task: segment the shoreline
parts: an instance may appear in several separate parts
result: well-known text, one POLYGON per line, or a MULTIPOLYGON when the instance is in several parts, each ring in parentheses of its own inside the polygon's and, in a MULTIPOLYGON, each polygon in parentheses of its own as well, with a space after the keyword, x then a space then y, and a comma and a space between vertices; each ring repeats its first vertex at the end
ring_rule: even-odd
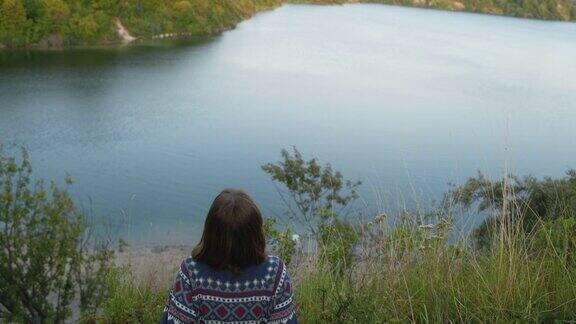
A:
POLYGON ((6 48, 0 48, 0 53, 12 53, 33 51, 42 52, 58 52, 78 50, 98 50, 121 49, 127 49, 142 46, 152 46, 171 45, 170 42, 184 42, 188 43, 202 42, 213 38, 220 35, 211 35, 209 36, 196 36, 184 37, 143 39, 137 39, 129 43, 117 42, 109 42, 97 44, 68 45, 66 46, 31 46, 12 48, 4 47, 6 48))
POLYGON ((134 37, 134 39, 128 42, 124 41, 120 39, 113 42, 107 41, 99 43, 89 44, 82 44, 55 46, 33 44, 21 47, 5 47, 0 46, 0 53, 35 51, 56 52, 72 50, 96 50, 119 49, 126 49, 141 46, 150 46, 163 44, 168 45, 172 42, 200 42, 212 39, 219 36, 228 31, 234 30, 236 26, 210 34, 202 35, 193 35, 189 34, 182 37, 183 33, 161 34, 152 36, 151 38, 142 38, 134 37), (175 35, 177 36, 163 37, 159 37, 163 35, 175 35))
POLYGON ((126 48, 158 42, 171 41, 199 41, 213 38, 219 36, 228 31, 236 29, 237 25, 252 18, 259 13, 270 11, 280 8, 285 5, 310 5, 314 6, 351 5, 379 5, 409 8, 433 10, 443 12, 475 14, 509 18, 532 20, 545 22, 566 23, 576 23, 575 17, 567 17, 554 19, 550 19, 535 17, 528 17, 488 11, 483 10, 469 9, 459 1, 452 2, 455 7, 449 8, 443 8, 433 3, 429 3, 424 0, 413 0, 411 4, 396 3, 392 0, 337 0, 333 1, 327 0, 288 0, 283 2, 278 6, 256 8, 254 14, 239 21, 225 28, 201 35, 185 31, 181 31, 168 33, 162 33, 145 37, 141 37, 133 36, 117 17, 113 17, 114 23, 114 28, 119 39, 115 41, 104 41, 91 44, 53 45, 36 43, 18 47, 8 47, 0 42, 0 53, 4 52, 29 51, 61 51, 79 49, 97 49, 126 48))
POLYGON ((124 251, 115 253, 113 262, 116 266, 123 267, 128 267, 137 280, 147 282, 168 283, 172 281, 181 262, 191 254, 192 246, 184 245, 158 245, 151 247, 127 247, 124 251))
POLYGON ((16 51, 21 50, 28 51, 32 50, 45 51, 60 51, 72 49, 86 49, 99 48, 122 47, 128 47, 132 45, 143 44, 150 42, 166 40, 194 40, 209 39, 221 35, 227 31, 235 29, 238 24, 251 18, 260 13, 273 10, 283 5, 283 2, 276 6, 257 6, 253 8, 254 11, 250 14, 234 21, 230 21, 227 26, 221 26, 218 28, 196 34, 192 32, 188 31, 162 32, 157 34, 139 37, 132 34, 130 29, 126 28, 118 16, 111 16, 112 26, 109 27, 116 33, 117 39, 113 40, 104 40, 91 43, 75 44, 68 44, 64 45, 60 34, 55 34, 47 35, 38 42, 22 46, 12 47, 4 44, 0 42, 0 53, 10 51, 16 51), (56 37, 59 41, 55 42, 49 40, 56 37))

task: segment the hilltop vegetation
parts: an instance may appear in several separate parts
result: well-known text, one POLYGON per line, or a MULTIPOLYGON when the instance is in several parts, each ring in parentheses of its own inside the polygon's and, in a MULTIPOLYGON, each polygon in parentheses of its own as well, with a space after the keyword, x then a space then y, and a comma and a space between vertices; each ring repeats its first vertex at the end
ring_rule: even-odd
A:
POLYGON ((172 37, 213 35, 234 27, 237 23, 251 16, 258 11, 276 7, 285 2, 320 4, 339 4, 351 2, 379 3, 451 10, 476 12, 530 18, 567 21, 576 19, 576 3, 572 0, 92 0, 0 0, 0 47, 10 47, 41 46, 39 47, 114 43, 121 41, 118 31, 120 22, 135 38, 146 39, 168 35, 172 37))
POLYGON ((552 20, 556 20, 571 21, 576 20, 576 3, 572 0, 296 0, 293 2, 323 4, 339 4, 356 2, 371 3, 380 3, 394 5, 408 6, 456 11, 465 11, 526 18, 552 20))
POLYGON ((280 0, 110 0, 0 0, 0 43, 7 47, 19 47, 31 45, 48 46, 62 46, 119 42, 117 21, 122 23, 135 38, 150 38, 156 35, 169 33, 201 36, 215 34, 231 28, 241 21, 249 17, 259 10, 275 7, 280 4, 280 0))

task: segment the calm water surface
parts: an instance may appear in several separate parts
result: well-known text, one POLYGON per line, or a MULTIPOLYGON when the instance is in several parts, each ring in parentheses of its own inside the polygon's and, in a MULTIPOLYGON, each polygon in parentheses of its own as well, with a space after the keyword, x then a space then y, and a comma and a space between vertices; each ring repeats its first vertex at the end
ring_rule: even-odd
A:
POLYGON ((0 142, 23 144, 29 149, 38 175, 56 181, 69 172, 76 181, 72 191, 82 206, 100 219, 110 219, 117 224, 124 224, 122 235, 137 243, 190 243, 199 230, 212 198, 224 187, 243 187, 253 194, 268 215, 282 215, 283 208, 274 185, 260 169, 261 164, 278 159, 280 149, 294 144, 305 154, 331 163, 349 177, 364 180, 362 195, 367 210, 423 206, 440 197, 448 182, 459 182, 479 170, 496 177, 502 174, 506 159, 515 173, 543 176, 561 176, 567 168, 576 167, 576 24, 548 22, 375 5, 319 6, 288 5, 271 12, 265 12, 212 40, 182 44, 161 44, 109 49, 0 53, 0 142))

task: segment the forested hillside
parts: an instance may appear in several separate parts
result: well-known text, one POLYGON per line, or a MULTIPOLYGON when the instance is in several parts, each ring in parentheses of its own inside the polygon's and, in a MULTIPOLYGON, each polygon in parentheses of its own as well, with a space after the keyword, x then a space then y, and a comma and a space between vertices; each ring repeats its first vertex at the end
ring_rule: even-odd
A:
POLYGON ((119 21, 127 29, 132 36, 139 38, 150 38, 156 35, 165 34, 205 35, 214 34, 230 28, 242 20, 249 17, 259 10, 279 5, 281 0, 0 0, 0 47, 20 47, 34 44, 41 46, 61 46, 116 42, 120 40, 117 30, 119 21))
POLYGON ((446 10, 475 12, 518 17, 551 20, 576 20, 576 1, 572 0, 295 0, 296 2, 307 3, 315 3, 326 4, 356 2, 375 3, 383 3, 387 4, 431 8, 446 10))
POLYGON ((276 7, 284 2, 296 2, 326 4, 354 2, 369 2, 475 12, 530 18, 557 20, 576 20, 576 3, 572 0, 0 0, 0 48, 9 47, 40 46, 62 46, 112 43, 133 38, 146 39, 156 37, 198 36, 215 34, 232 27, 242 20, 249 17, 259 10, 276 7))

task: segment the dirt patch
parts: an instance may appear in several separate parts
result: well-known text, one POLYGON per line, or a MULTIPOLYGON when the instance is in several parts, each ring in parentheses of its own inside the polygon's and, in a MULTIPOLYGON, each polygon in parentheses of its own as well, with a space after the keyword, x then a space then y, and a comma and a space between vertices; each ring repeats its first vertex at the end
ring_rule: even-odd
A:
POLYGON ((123 43, 128 43, 133 42, 137 38, 132 36, 129 32, 122 24, 119 19, 115 19, 116 30, 118 35, 118 36, 123 43))
POLYGON ((149 283, 153 286, 160 285, 159 289, 164 289, 169 286, 174 279, 178 268, 183 260, 190 255, 192 248, 191 246, 178 245, 180 246, 158 246, 150 248, 130 250, 117 254, 115 262, 117 265, 130 267, 131 271, 139 281, 149 283))
POLYGON ((458 1, 454 1, 453 4, 454 11, 455 10, 459 10, 459 11, 467 9, 466 8, 466 7, 463 3, 458 1))
POLYGON ((45 37, 37 43, 37 46, 42 48, 51 47, 61 47, 64 45, 64 41, 63 37, 59 34, 52 34, 45 37))

